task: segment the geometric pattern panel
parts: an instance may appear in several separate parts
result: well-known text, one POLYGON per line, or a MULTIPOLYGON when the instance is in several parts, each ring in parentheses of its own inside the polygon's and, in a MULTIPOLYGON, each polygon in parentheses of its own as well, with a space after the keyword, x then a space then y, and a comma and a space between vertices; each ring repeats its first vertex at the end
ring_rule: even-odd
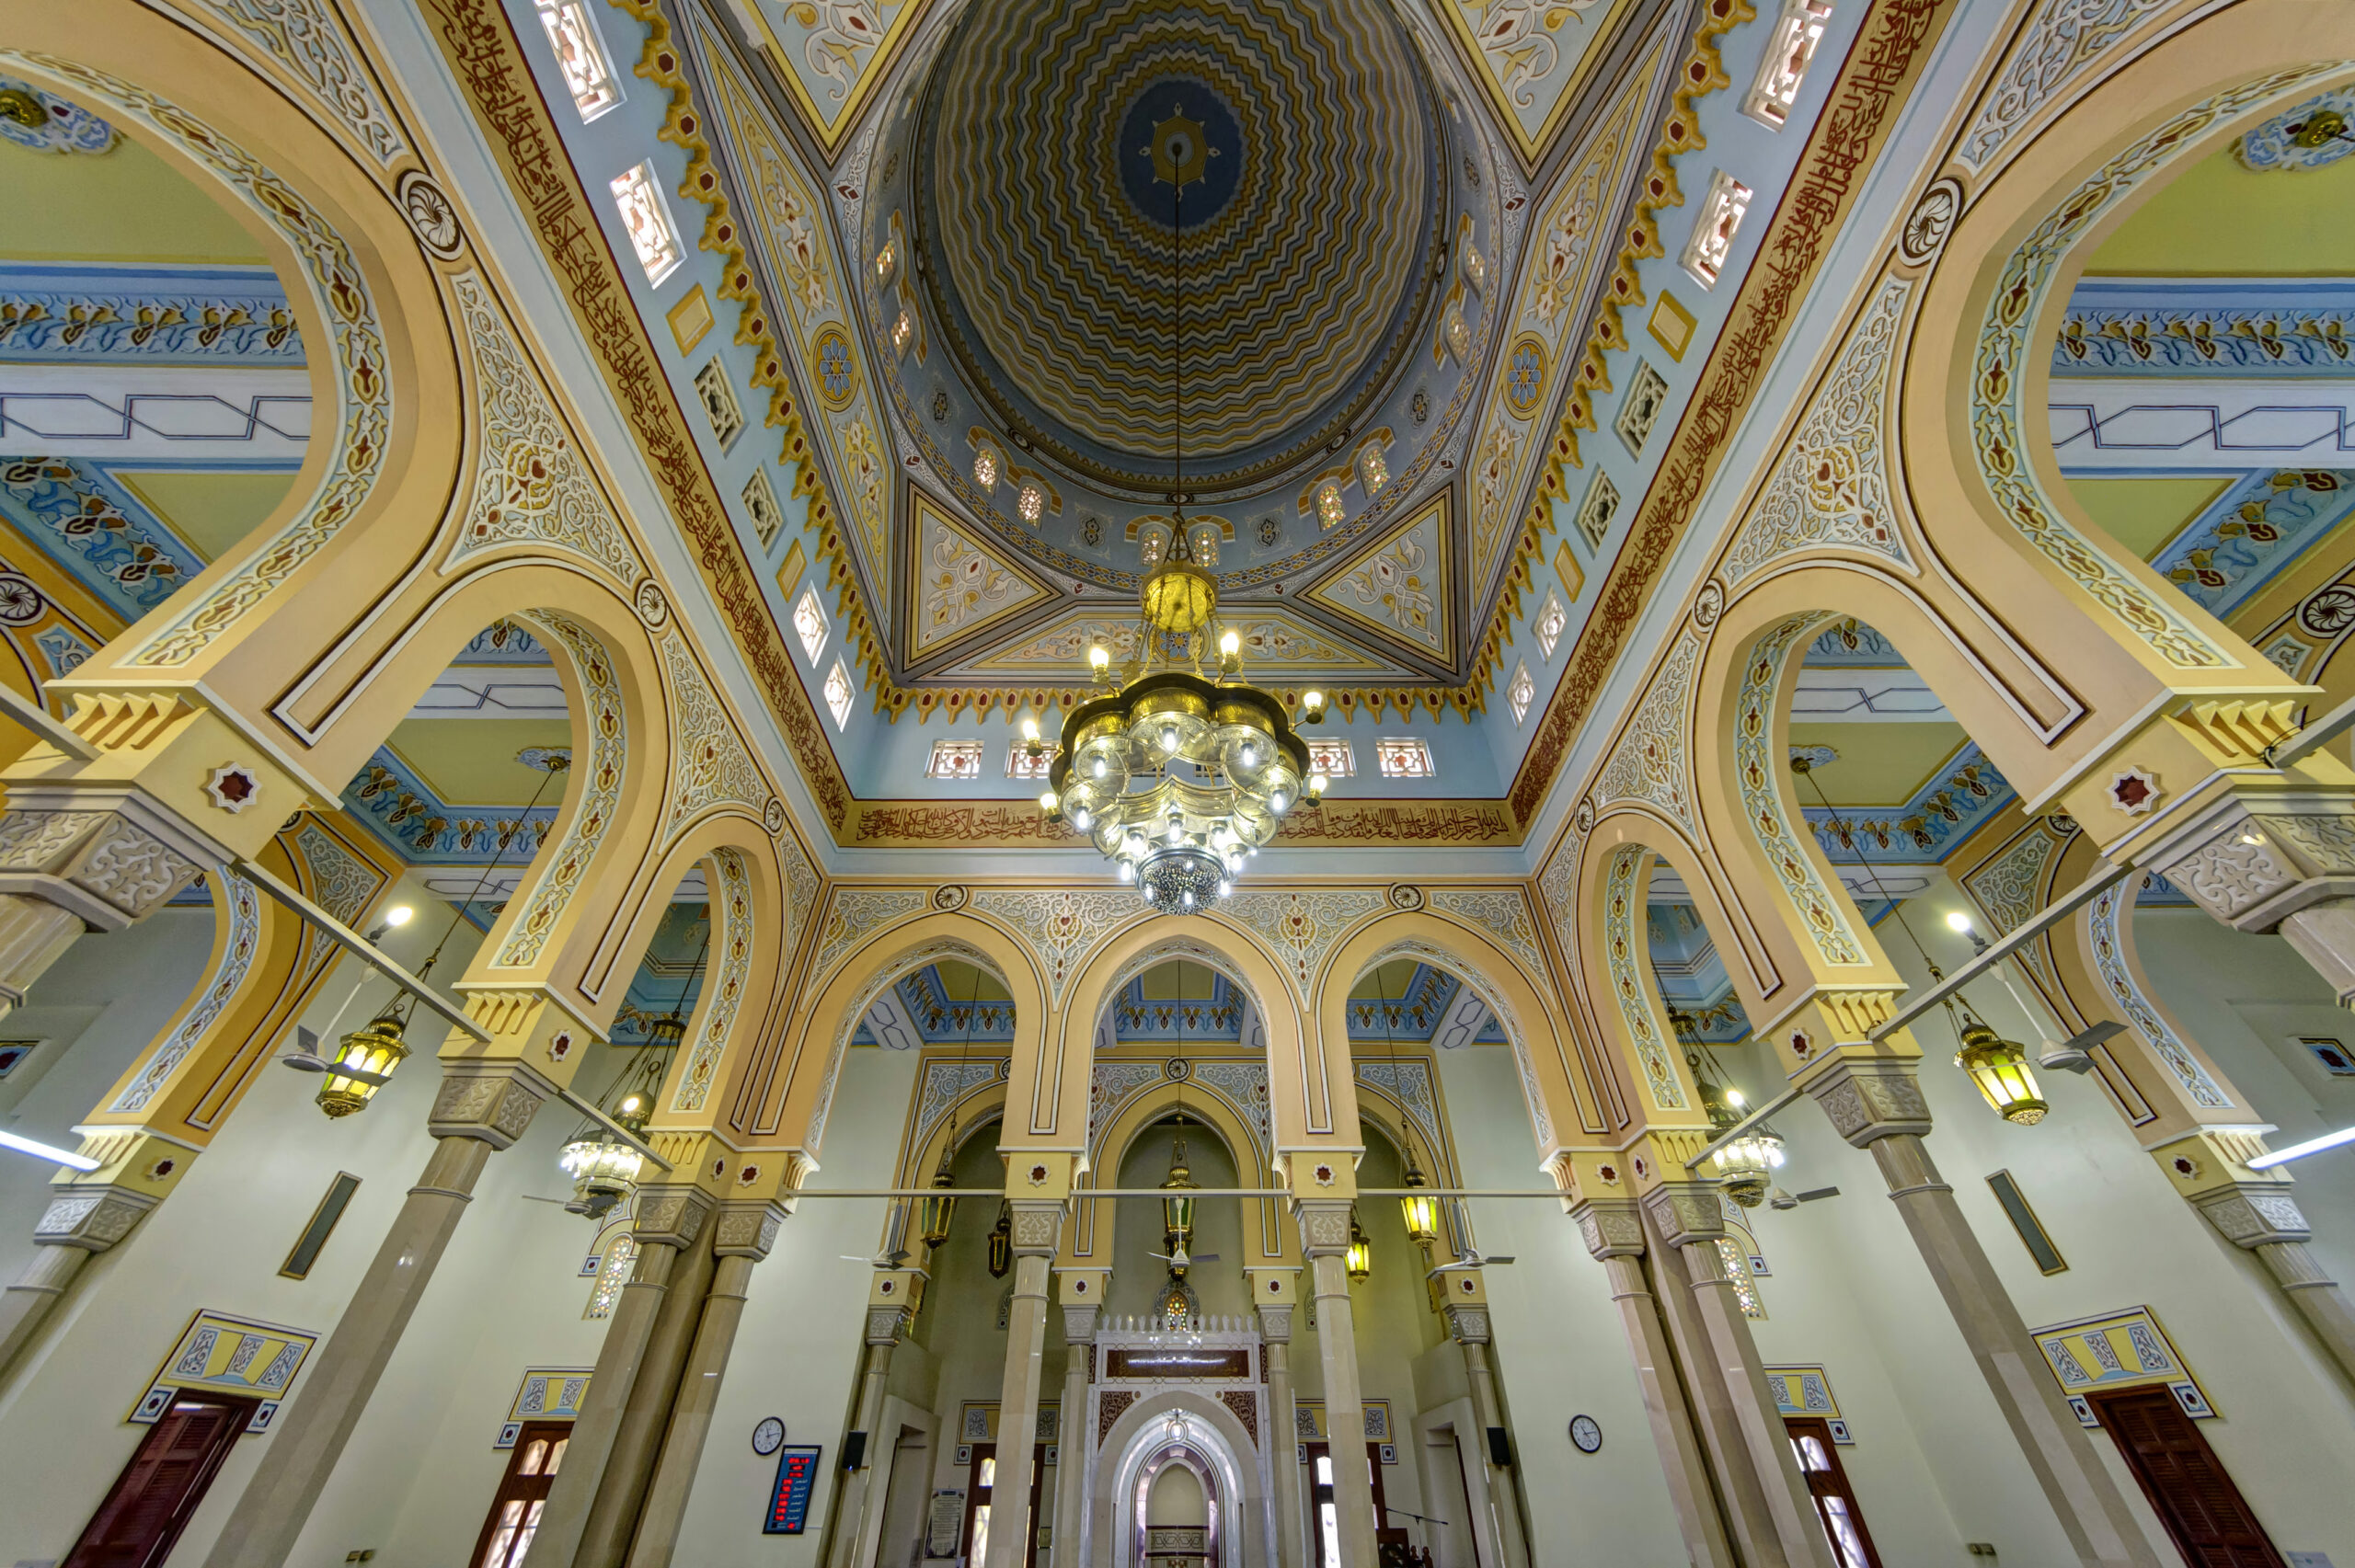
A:
POLYGON ((1301 593, 1303 598, 1418 654, 1452 663, 1455 646, 1453 589, 1448 567, 1449 491, 1443 490, 1387 537, 1301 593))
POLYGON ((956 523, 920 490, 913 497, 914 549, 910 553, 908 589, 911 610, 905 620, 910 656, 913 659, 992 625, 1041 600, 1053 597, 1053 589, 1020 566, 1010 561, 956 523))
POLYGON ((1439 6, 1525 164, 1534 166, 1561 125, 1580 86, 1597 61, 1630 0, 1441 0, 1439 6))

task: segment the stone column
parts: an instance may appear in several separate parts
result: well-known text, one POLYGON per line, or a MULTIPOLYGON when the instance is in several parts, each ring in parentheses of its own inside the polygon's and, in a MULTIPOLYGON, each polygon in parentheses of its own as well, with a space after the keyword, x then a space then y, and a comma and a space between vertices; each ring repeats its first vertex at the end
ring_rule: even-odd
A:
POLYGON ((306 1375, 206 1561, 207 1568, 282 1568, 437 1266, 490 1153, 511 1146, 551 1091, 546 1081, 521 1064, 451 1063, 428 1121, 436 1147, 375 1257, 306 1375))
POLYGON ((1335 1499, 1342 1561, 1347 1568, 1374 1568, 1376 1561, 1373 1496, 1365 1462, 1362 1394, 1354 1339, 1353 1311, 1346 1265, 1351 1206, 1348 1200, 1300 1199, 1296 1204, 1304 1255, 1312 1274, 1320 1361, 1324 1379, 1328 1443, 1333 1459, 1335 1499))
POLYGON ((1737 1407, 1746 1396, 1744 1389, 1728 1380, 1682 1248, 1671 1244, 1648 1213, 1638 1220, 1647 1230, 1650 1272, 1659 1306, 1691 1405, 1729 1539, 1740 1561, 1753 1568, 1792 1568, 1810 1562, 1807 1555, 1791 1556, 1755 1463, 1747 1424, 1737 1407))
POLYGON ((1710 1474, 1658 1307, 1643 1268, 1645 1232, 1636 1201, 1629 1199, 1582 1200, 1571 1209, 1591 1253, 1603 1264, 1636 1366, 1650 1426, 1684 1543, 1694 1568, 1738 1568, 1726 1534, 1710 1474))
POLYGON ((631 1276, 615 1306, 582 1408, 572 1427, 564 1462, 553 1485, 533 1547, 535 1563, 571 1568, 582 1544, 593 1505, 604 1491, 619 1436, 682 1252, 698 1241, 713 1200, 698 1188, 647 1186, 638 1189, 632 1234, 638 1250, 631 1276))
MULTIPOLYGON (((158 910, 206 868, 233 861, 235 851, 130 783, 64 784, 18 777, 8 781, 8 808, 0 814, 0 1018, 17 1008, 30 987, 84 931, 116 931, 158 910)), ((270 807, 273 824, 305 802, 291 789, 270 807)), ((176 700, 141 701, 136 705, 160 707, 167 724, 188 718, 176 700)), ((144 750, 151 742, 111 736, 144 750)))
POLYGON ((752 1270, 770 1251, 787 1211, 779 1203, 721 1203, 714 1233, 714 1270, 695 1341, 687 1359, 627 1560, 628 1568, 667 1568, 672 1559, 743 1310, 752 1270))
POLYGON ((1796 1568, 1837 1568, 1829 1541, 1766 1380, 1754 1340, 1725 1270, 1717 1239, 1723 1232, 1722 1200, 1714 1184, 1675 1181, 1656 1186, 1642 1198, 1648 1219, 1663 1243, 1678 1249, 1695 1309, 1711 1351, 1784 1558, 1796 1568))
MULTIPOLYGON (((571 1562, 578 1568, 619 1568, 626 1558, 666 1432, 670 1415, 713 1279, 717 1260, 706 1230, 679 1252, 653 1322, 637 1377, 626 1395, 601 1478, 587 1506, 587 1519, 571 1562)), ((541 1568, 565 1568, 565 1559, 557 1556, 541 1568)))
POLYGON ((1002 1389, 991 1526, 984 1568, 1022 1568, 1035 1527, 1028 1509, 1040 1394, 1049 1285, 1063 1213, 1062 1200, 1010 1199, 1015 1275, 1007 1350, 1002 1389))
MULTIPOLYGON (((1484 1429, 1503 1429, 1506 1425, 1489 1361, 1490 1322, 1487 1305, 1450 1305, 1445 1311, 1450 1329, 1465 1356, 1475 1412, 1484 1429)), ((1518 1489, 1513 1470, 1484 1458, 1496 1534, 1504 1568, 1528 1568, 1530 1557, 1522 1528, 1518 1489)), ((1487 1453, 1485 1439, 1480 1447, 1485 1457, 1487 1453)))
POLYGON ((878 1451, 890 1452, 879 1430, 893 1351, 907 1324, 908 1310, 904 1305, 877 1306, 870 1303, 867 1312, 866 1363, 855 1418, 855 1431, 863 1436, 865 1448, 857 1467, 841 1471, 842 1494, 836 1504, 834 1533, 828 1557, 830 1568, 853 1568, 867 1530, 868 1509, 875 1505, 870 1482, 878 1451))
POLYGON ((1305 1535, 1307 1516, 1301 1491, 1301 1470, 1297 1458, 1298 1446, 1296 1407, 1289 1364, 1289 1345, 1293 1308, 1287 1304, 1279 1306, 1262 1305, 1257 1309, 1263 1344, 1269 1395, 1269 1452, 1278 1530, 1278 1568, 1304 1568, 1307 1559, 1305 1535))
POLYGON ((4 1378, 36 1338, 48 1316, 93 1253, 109 1249, 122 1239, 158 1201, 154 1196, 123 1187, 109 1186, 86 1189, 67 1188, 52 1199, 35 1229, 36 1253, 17 1281, 0 1295, 0 1379, 4 1378))
POLYGON ((2257 1257, 2349 1379, 2355 1383, 2355 1314, 2342 1288, 2325 1273, 2307 1244, 2312 1231, 2300 1207, 2280 1183, 2251 1181, 2232 1183, 2194 1197, 2193 1202, 2220 1235, 2257 1257))
POLYGON ((1094 1345, 1100 1307, 1063 1305, 1067 1356, 1059 1421, 1059 1460, 1052 1530, 1051 1561, 1059 1568, 1081 1568, 1081 1545, 1086 1514, 1088 1461, 1095 1447, 1087 1391, 1093 1380, 1094 1345))
POLYGON ((2160 1563, 2116 1483, 2046 1368, 2028 1331, 1922 1142, 1932 1122, 1910 1061, 1837 1059, 1806 1085, 1843 1138, 1872 1153, 1913 1240, 2023 1453, 2082 1563, 2160 1568, 2160 1563))

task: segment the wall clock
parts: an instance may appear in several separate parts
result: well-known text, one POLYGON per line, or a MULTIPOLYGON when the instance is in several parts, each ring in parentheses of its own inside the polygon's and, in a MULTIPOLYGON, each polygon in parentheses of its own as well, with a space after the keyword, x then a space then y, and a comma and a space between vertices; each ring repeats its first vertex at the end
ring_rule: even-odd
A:
POLYGON ((757 1455, 764 1457, 775 1454, 783 1444, 786 1435, 785 1424, 778 1418, 772 1416, 759 1421, 752 1432, 752 1446, 757 1455))
POLYGON ((1592 1454, 1599 1450, 1603 1441, 1603 1436, 1598 1424, 1590 1415, 1579 1414, 1569 1422, 1568 1432, 1571 1441, 1582 1453, 1592 1454))

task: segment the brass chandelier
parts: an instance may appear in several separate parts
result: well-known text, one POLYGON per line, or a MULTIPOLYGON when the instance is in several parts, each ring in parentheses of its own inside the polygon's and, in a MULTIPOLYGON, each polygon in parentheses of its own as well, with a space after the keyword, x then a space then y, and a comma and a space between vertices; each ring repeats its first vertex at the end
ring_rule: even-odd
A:
MULTIPOLYGON (((1243 681, 1239 633, 1219 623, 1217 582, 1197 559, 1187 533, 1182 485, 1183 336, 1178 288, 1183 187, 1201 177, 1210 155, 1200 125, 1176 112, 1155 127, 1150 149, 1156 177, 1173 184, 1173 315, 1176 320, 1176 408, 1171 547, 1143 582, 1134 649, 1116 677, 1109 650, 1098 643, 1087 651, 1097 694, 1067 716, 1040 805, 1051 819, 1060 816, 1086 833, 1157 910, 1192 911, 1229 893, 1245 860, 1269 841, 1304 793, 1321 794, 1326 782, 1292 729, 1281 699, 1243 681)), ((1304 724, 1322 718, 1322 693, 1303 693, 1304 724)), ((1025 719, 1025 736, 1034 759, 1042 751, 1035 719, 1025 719)))

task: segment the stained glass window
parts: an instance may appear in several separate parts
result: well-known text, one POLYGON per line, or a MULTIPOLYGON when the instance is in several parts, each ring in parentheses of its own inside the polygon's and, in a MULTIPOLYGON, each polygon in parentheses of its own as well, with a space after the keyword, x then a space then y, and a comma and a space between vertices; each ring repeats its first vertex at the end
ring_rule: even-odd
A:
POLYGON ((935 741, 926 769, 926 776, 938 779, 970 780, 980 778, 983 743, 977 738, 945 738, 935 741))
POLYGON ((1523 722, 1534 700, 1534 681, 1524 662, 1519 664, 1508 689, 1508 699, 1517 724, 1523 722))
POLYGON ((631 1235, 625 1233, 615 1237, 607 1246, 584 1317, 589 1320, 600 1320, 610 1316, 624 1288, 630 1279, 638 1246, 631 1235))
POLYGON ((1375 495, 1386 485, 1389 476, 1384 457, 1378 447, 1369 446, 1360 453, 1359 465, 1362 487, 1369 497, 1375 495))
POLYGON ((1557 594, 1549 588, 1546 600, 1535 622, 1535 631, 1544 657, 1549 660, 1567 625, 1567 613, 1557 594))
POLYGON ((593 23, 580 0, 536 0, 538 12, 568 89, 583 120, 592 120, 620 104, 623 95, 593 23))
POLYGON ((1026 481, 1018 493, 1017 507, 1018 515, 1026 523, 1036 524, 1040 521, 1045 508, 1046 496, 1042 486, 1035 481, 1026 481))
POLYGON ((649 163, 642 163, 612 180, 609 186, 637 256, 650 285, 659 285, 682 265, 684 254, 649 163))
POLYGON ((1317 488, 1314 497, 1321 528, 1328 530, 1343 521, 1345 513, 1339 486, 1328 481, 1317 488))
POLYGON ((833 665, 824 682, 823 695, 839 728, 846 727, 854 696, 854 688, 844 665, 839 658, 833 665))
POLYGON ((1377 763, 1382 776, 1400 778, 1428 778, 1435 776, 1435 761, 1428 744, 1417 737, 1384 737, 1376 740, 1377 763))
POLYGON ((827 639, 829 626, 816 589, 812 587, 805 590, 797 604, 793 617, 794 624, 807 656, 814 666, 827 639))

